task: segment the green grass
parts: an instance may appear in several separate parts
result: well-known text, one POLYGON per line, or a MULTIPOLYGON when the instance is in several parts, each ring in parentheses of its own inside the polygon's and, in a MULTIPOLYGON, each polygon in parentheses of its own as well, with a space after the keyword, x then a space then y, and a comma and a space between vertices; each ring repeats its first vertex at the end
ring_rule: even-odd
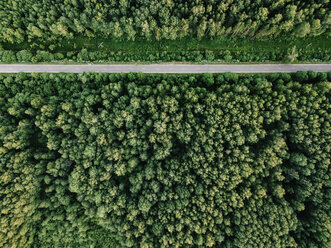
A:
MULTIPOLYGON (((297 38, 281 37, 272 39, 254 40, 247 38, 232 38, 223 36, 213 40, 207 39, 186 38, 181 40, 164 40, 160 41, 140 39, 131 41, 116 39, 76 37, 73 39, 65 39, 53 44, 47 44, 36 40, 19 44, 8 44, 10 43, 1 44, 4 49, 9 50, 18 51, 26 49, 33 50, 48 50, 54 53, 60 52, 66 56, 66 52, 78 52, 84 49, 91 51, 104 51, 117 53, 121 51, 123 58, 129 58, 125 60, 116 60, 116 63, 135 61, 144 61, 148 63, 147 55, 151 54, 159 54, 164 51, 177 54, 182 51, 203 51, 207 50, 212 51, 215 55, 215 63, 219 58, 217 52, 229 51, 232 53, 243 54, 247 53, 261 58, 248 63, 258 63, 268 61, 264 58, 264 54, 269 54, 272 52, 282 55, 270 63, 279 63, 288 50, 295 46, 300 55, 304 55, 303 59, 298 62, 303 63, 317 62, 314 58, 318 58, 319 63, 324 60, 319 58, 321 52, 324 54, 331 54, 331 36, 325 36, 302 38, 297 38)), ((231 63, 238 63, 235 56, 231 63)), ((77 63, 66 60, 65 63, 77 63)), ((159 62, 168 60, 155 60, 159 62)), ((327 58, 324 62, 330 62, 327 58)), ((221 63, 226 63, 223 59, 221 63)))
MULTIPOLYGON (((175 40, 149 41, 142 39, 138 39, 135 41, 129 41, 116 39, 94 38, 77 37, 73 39, 64 39, 62 42, 54 44, 55 47, 54 52, 63 52, 76 51, 85 48, 90 51, 102 50, 141 53, 146 53, 146 51, 174 51, 199 50, 211 50, 215 51, 219 50, 242 51, 263 51, 286 50, 294 46, 294 45, 299 49, 307 49, 314 50, 319 48, 325 50, 331 49, 331 37, 322 36, 318 37, 313 37, 298 39, 280 37, 272 40, 253 40, 246 38, 231 38, 223 36, 214 40, 206 39, 199 40, 195 38, 188 38, 180 40, 175 40)), ((33 41, 29 43, 25 42, 20 44, 2 44, 4 49, 13 50, 17 51, 30 48, 38 50, 43 49, 47 50, 50 44, 37 43, 37 41, 33 41)))

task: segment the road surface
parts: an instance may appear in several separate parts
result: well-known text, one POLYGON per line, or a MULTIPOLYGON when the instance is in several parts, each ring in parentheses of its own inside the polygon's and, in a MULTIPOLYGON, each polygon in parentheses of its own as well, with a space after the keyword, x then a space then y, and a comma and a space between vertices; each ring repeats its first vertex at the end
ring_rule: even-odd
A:
POLYGON ((224 72, 245 73, 268 73, 285 72, 308 71, 326 72, 331 71, 331 64, 248 64, 244 65, 216 64, 211 65, 205 64, 152 64, 144 65, 128 64, 114 65, 116 64, 108 65, 45 65, 9 64, 0 64, 0 73, 38 72, 57 73, 64 72, 73 73, 77 73, 91 71, 96 72, 119 73, 137 72, 150 73, 220 73, 224 72))

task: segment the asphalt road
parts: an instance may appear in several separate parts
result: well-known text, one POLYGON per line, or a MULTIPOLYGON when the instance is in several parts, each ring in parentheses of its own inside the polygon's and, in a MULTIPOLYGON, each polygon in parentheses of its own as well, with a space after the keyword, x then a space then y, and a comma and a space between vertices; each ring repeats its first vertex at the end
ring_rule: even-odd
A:
POLYGON ((220 73, 224 72, 245 73, 266 73, 285 72, 308 71, 326 72, 331 71, 331 64, 251 64, 244 65, 216 64, 211 65, 203 64, 160 64, 138 65, 133 64, 109 65, 42 65, 4 64, 0 64, 0 73, 38 72, 59 73, 61 72, 76 73, 91 71, 96 72, 119 73, 137 72, 150 73, 220 73))

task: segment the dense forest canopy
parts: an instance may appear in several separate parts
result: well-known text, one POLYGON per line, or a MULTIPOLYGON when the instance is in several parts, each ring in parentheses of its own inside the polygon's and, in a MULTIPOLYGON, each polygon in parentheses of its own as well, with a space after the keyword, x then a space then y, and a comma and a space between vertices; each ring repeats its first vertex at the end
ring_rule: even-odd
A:
POLYGON ((200 37, 216 37, 221 35, 244 36, 256 38, 268 38, 282 34, 299 37, 316 36, 325 33, 330 33, 331 16, 329 0, 202 0, 187 1, 177 0, 84 0, 8 0, 0 2, 0 41, 5 42, 18 43, 28 40, 34 39, 50 41, 54 41, 64 37, 69 39, 76 36, 93 37, 115 37, 133 40, 137 37, 143 37, 149 39, 178 39, 189 36, 200 37))
POLYGON ((34 74, 0 75, 0 247, 225 247, 306 247, 329 248, 331 238, 330 143, 330 73, 299 72, 295 74, 249 75, 223 74, 182 75, 106 74, 34 74))

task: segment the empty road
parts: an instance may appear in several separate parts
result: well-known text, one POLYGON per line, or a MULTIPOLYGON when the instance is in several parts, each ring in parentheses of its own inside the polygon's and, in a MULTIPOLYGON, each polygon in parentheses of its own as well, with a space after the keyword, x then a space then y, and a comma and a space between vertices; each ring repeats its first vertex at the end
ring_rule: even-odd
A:
POLYGON ((331 71, 331 64, 248 64, 244 65, 216 64, 211 65, 205 64, 153 64, 143 65, 139 64, 101 65, 87 64, 89 65, 42 65, 34 64, 36 65, 20 64, 0 64, 0 73, 38 72, 57 73, 63 72, 72 73, 77 73, 90 71, 95 72, 118 73, 138 72, 149 73, 221 73, 225 72, 244 73, 268 73, 285 72, 308 71, 326 72, 331 71))

